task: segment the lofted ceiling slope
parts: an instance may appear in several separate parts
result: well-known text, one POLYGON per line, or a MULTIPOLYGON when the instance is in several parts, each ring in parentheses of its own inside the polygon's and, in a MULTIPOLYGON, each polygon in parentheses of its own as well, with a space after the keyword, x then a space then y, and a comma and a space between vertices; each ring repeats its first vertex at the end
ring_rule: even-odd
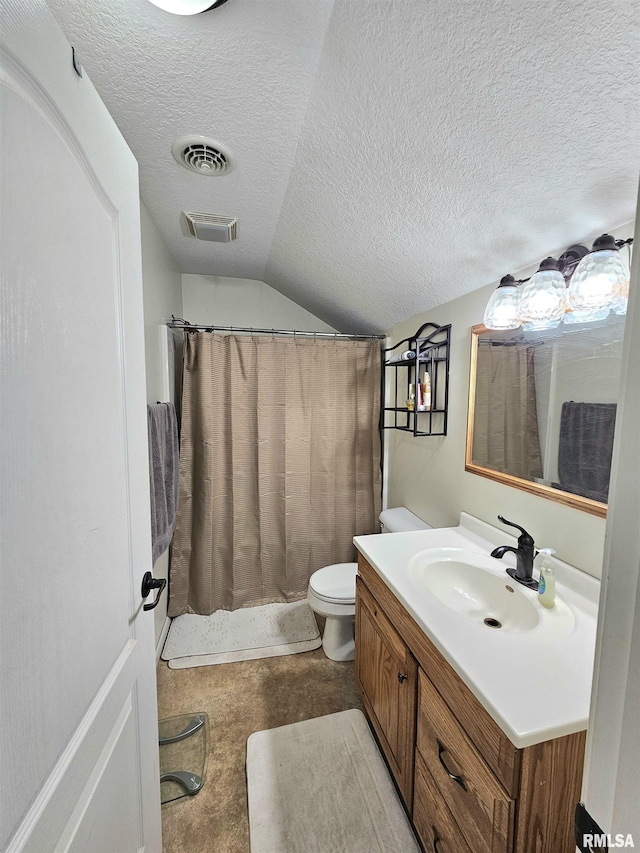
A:
POLYGON ((564 4, 543 0, 474 0, 426 4, 423 0, 235 0, 207 14, 186 19, 166 14, 145 0, 48 0, 139 162, 143 199, 183 272, 261 279, 335 327, 345 331, 384 331, 397 322, 491 282, 587 235, 631 220, 634 214, 640 158, 637 129, 640 80, 637 58, 638 30, 631 3, 619 0, 586 0, 564 4), (228 145, 237 157, 238 168, 228 176, 211 179, 192 175, 174 163, 170 143, 186 133, 203 133, 228 145), (181 231, 181 210, 195 210, 239 217, 239 240, 227 245, 199 243, 181 231))

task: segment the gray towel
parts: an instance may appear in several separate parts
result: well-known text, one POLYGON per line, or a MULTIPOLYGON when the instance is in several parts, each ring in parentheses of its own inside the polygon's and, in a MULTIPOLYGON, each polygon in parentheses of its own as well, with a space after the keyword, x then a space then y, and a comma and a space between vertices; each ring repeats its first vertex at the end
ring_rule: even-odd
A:
POLYGON ((563 490, 598 501, 607 502, 610 476, 616 413, 616 404, 575 402, 571 401, 562 403, 558 465, 559 470, 560 486, 563 490))
POLYGON ((179 450, 176 412, 173 403, 159 403, 147 406, 148 424, 151 509, 152 553, 154 563, 170 544, 174 530, 179 490, 179 450))

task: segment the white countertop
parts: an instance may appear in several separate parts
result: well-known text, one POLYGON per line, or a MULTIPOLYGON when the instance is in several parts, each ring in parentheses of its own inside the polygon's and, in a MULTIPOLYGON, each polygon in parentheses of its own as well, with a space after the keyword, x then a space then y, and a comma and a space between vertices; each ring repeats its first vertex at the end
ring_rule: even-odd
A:
MULTIPOLYGON (((408 561, 416 554, 430 548, 453 547, 488 555, 498 544, 516 545, 515 538, 463 512, 458 527, 399 533, 388 533, 354 537, 356 546, 516 747, 521 748, 586 729, 588 721, 594 660, 599 587, 599 581, 554 558, 557 594, 571 609, 575 618, 573 629, 566 636, 546 638, 536 629, 520 633, 495 631, 452 610, 427 590, 416 585, 407 572, 408 561)), ((514 556, 508 553, 503 558, 504 567, 515 566, 514 556)), ((540 608, 536 592, 519 587, 540 608)))

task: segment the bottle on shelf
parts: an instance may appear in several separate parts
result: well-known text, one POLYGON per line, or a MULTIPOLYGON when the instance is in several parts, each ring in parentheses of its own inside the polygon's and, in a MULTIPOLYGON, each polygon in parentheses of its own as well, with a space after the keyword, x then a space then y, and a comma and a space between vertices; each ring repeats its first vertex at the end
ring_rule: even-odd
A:
POLYGON ((416 398, 415 393, 415 386, 413 382, 409 386, 408 399, 407 397, 406 406, 408 411, 414 411, 416 398))
POLYGON ((428 412, 431 408, 431 385, 429 373, 425 371, 422 384, 422 398, 423 410, 428 412))

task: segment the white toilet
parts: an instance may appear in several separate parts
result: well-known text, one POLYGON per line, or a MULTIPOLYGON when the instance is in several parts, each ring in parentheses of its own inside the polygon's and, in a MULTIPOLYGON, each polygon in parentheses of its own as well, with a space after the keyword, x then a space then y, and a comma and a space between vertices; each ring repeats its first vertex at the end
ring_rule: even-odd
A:
MULTIPOLYGON (((337 661, 346 661, 353 660, 355 652, 355 606, 357 562, 333 564, 322 568, 313 573, 309 582, 307 598, 311 609, 316 613, 326 618, 323 640, 323 650, 329 659, 337 661)), ((382 533, 430 529, 431 527, 404 507, 397 507, 382 511, 380 515, 382 533)))

